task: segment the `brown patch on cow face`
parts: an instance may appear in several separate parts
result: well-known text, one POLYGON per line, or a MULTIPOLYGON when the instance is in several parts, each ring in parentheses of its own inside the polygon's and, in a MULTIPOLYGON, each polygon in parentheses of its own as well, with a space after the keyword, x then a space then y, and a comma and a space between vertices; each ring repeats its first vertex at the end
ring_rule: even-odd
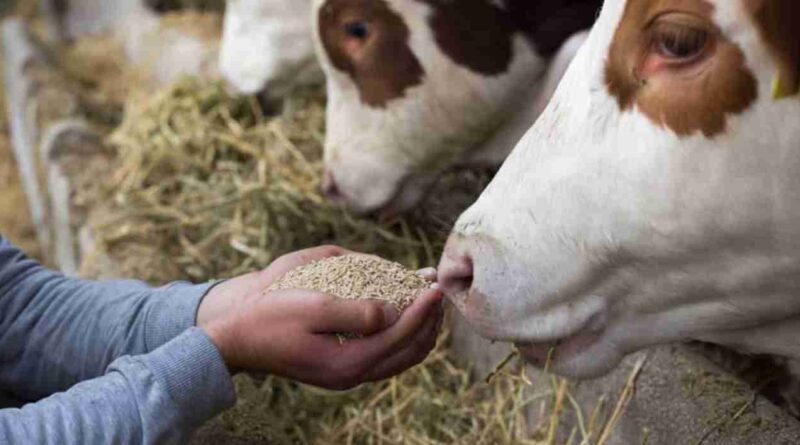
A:
POLYGON ((475 72, 486 75, 496 75, 504 73, 508 68, 513 58, 512 37, 518 30, 510 16, 506 11, 486 0, 417 0, 432 6, 433 12, 429 22, 434 34, 438 47, 454 62, 475 72))
POLYGON ((529 38, 539 54, 548 57, 554 55, 572 35, 582 30, 589 29, 595 21, 604 0, 504 0, 505 7, 518 29, 522 30, 529 38))
POLYGON ((391 10, 385 0, 327 0, 319 10, 318 23, 320 38, 324 49, 334 67, 348 74, 356 85, 362 102, 373 107, 385 107, 389 101, 402 97, 407 89, 421 83, 424 73, 423 68, 409 47, 409 29, 398 14, 391 10))
POLYGON ((622 111, 636 108, 657 124, 665 126, 681 136, 688 136, 699 132, 709 138, 724 132, 728 115, 742 113, 757 99, 757 82, 745 65, 745 58, 740 48, 724 36, 712 20, 713 5, 701 0, 628 0, 624 14, 610 47, 605 73, 605 78, 608 90, 617 100, 622 111))
POLYGON ((430 22, 438 47, 456 63, 483 75, 495 75, 505 73, 513 58, 513 35, 520 32, 527 37, 540 55, 547 57, 554 55, 562 46, 567 39, 577 32, 589 28, 594 22, 604 0, 504 0, 501 8, 490 0, 418 0, 432 7, 434 12, 430 22))
POLYGON ((746 0, 748 8, 762 36, 778 64, 780 84, 779 95, 797 95, 800 91, 800 0, 746 0))

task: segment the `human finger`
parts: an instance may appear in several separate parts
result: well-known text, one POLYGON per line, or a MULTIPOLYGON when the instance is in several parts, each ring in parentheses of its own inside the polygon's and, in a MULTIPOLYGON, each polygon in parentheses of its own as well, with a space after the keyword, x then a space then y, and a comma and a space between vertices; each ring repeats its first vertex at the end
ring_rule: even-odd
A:
POLYGON ((416 271, 416 274, 422 277, 428 281, 434 283, 438 280, 438 272, 436 268, 430 267, 431 268, 426 268, 416 271))
POLYGON ((309 309, 306 318, 307 327, 311 332, 319 334, 342 333, 349 333, 369 336, 385 330, 396 323, 400 317, 400 312, 392 303, 376 300, 351 300, 325 295, 319 297, 309 309))
POLYGON ((394 376, 421 363, 430 353, 436 345, 440 324, 441 315, 428 320, 414 340, 404 348, 384 360, 369 371, 364 377, 364 381, 380 381, 394 376))
POLYGON ((406 344, 414 339, 416 333, 432 318, 437 316, 442 300, 442 293, 435 290, 427 290, 422 292, 415 302, 401 314, 400 319, 391 327, 372 336, 361 339, 356 339, 348 343, 348 347, 342 354, 341 360, 345 360, 369 363, 377 363, 398 350, 403 348, 406 344))

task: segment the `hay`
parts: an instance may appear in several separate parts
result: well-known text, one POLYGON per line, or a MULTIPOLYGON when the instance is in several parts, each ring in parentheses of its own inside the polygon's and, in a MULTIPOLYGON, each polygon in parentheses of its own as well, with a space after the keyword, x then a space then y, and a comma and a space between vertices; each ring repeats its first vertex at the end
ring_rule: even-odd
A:
POLYGON ((288 289, 306 289, 320 292, 346 299, 371 299, 387 301, 391 303, 401 312, 411 304, 420 292, 430 287, 430 281, 396 263, 373 256, 361 255, 345 255, 317 261, 291 271, 277 280, 264 293, 288 289))
POLYGON ((189 278, 197 281, 233 276, 266 266, 278 256, 297 249, 331 243, 394 260, 414 269, 436 264, 437 255, 456 216, 478 195, 490 178, 486 173, 466 172, 444 178, 447 196, 435 197, 415 215, 385 224, 358 218, 324 200, 318 191, 321 174, 321 150, 324 128, 324 96, 320 90, 304 90, 286 100, 283 114, 273 118, 264 118, 255 99, 231 95, 219 84, 187 79, 145 101, 136 101, 128 105, 123 123, 109 140, 119 155, 111 171, 89 191, 91 202, 107 203, 92 219, 100 246, 121 265, 123 273, 155 282, 189 278))
POLYGON ((532 444, 541 442, 532 439, 521 409, 548 399, 549 393, 534 394, 521 385, 520 376, 505 374, 492 385, 474 384, 468 372, 456 366, 447 348, 437 348, 423 365, 388 381, 364 386, 348 393, 332 393, 298 385, 282 379, 270 377, 259 390, 249 379, 241 378, 236 381, 241 398, 240 404, 200 433, 207 436, 209 430, 221 429, 227 432, 227 437, 259 439, 270 444, 442 444, 532 444))
POLYGON ((619 419, 618 407, 627 404, 633 391, 635 380, 641 370, 641 362, 635 365, 625 386, 619 391, 618 402, 613 410, 600 398, 587 424, 571 392, 572 385, 565 380, 547 376, 552 382, 551 387, 535 387, 526 379, 519 360, 500 371, 490 383, 475 380, 458 362, 448 346, 449 333, 444 331, 437 347, 423 364, 387 381, 366 385, 346 393, 323 391, 271 376, 258 386, 249 377, 240 376, 235 379, 239 401, 238 405, 198 431, 194 445, 233 443, 282 445, 306 444, 321 445, 337 444, 498 445, 596 445, 607 439, 619 419), (529 413, 538 413, 538 423, 531 423, 529 413), (568 430, 567 419, 576 426, 568 430))
POLYGON ((131 66, 126 56, 122 42, 111 34, 101 34, 84 37, 68 43, 61 44, 56 52, 57 61, 61 70, 66 77, 75 81, 82 87, 76 90, 99 108, 112 109, 117 115, 134 90, 145 83, 145 75, 142 71, 131 66))

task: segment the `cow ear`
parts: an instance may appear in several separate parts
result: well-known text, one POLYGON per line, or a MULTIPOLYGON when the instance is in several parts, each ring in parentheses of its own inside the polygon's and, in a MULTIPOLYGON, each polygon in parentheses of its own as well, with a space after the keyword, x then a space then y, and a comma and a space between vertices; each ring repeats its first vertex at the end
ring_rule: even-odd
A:
POLYGON ((433 7, 434 12, 429 20, 438 48, 457 64, 479 74, 491 76, 505 73, 511 64, 513 57, 513 36, 517 29, 509 14, 492 2, 484 0, 420 0, 433 7))
POLYGON ((747 11, 751 14, 760 33, 777 63, 778 69, 773 79, 773 96, 777 99, 800 95, 800 0, 743 0, 747 11))

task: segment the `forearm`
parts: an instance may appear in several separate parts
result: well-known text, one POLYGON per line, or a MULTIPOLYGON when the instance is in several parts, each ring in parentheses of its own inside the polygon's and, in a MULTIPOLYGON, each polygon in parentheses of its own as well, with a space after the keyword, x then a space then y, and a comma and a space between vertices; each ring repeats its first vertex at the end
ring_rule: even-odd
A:
POLYGON ((58 394, 18 410, 0 410, 0 443, 75 444, 157 444, 186 443, 191 432, 218 413, 233 405, 235 398, 232 383, 226 367, 215 346, 204 332, 196 328, 187 331, 168 343, 147 355, 119 359, 110 366, 105 376, 76 385, 66 393, 58 394))
POLYGON ((123 281, 102 283, 68 278, 42 267, 0 238, 0 387, 23 399, 33 400, 67 389, 76 383, 102 375, 111 362, 124 355, 140 355, 154 350, 194 325, 197 308, 209 286, 192 286, 185 284, 175 284, 167 288, 153 289, 139 282, 123 281))

